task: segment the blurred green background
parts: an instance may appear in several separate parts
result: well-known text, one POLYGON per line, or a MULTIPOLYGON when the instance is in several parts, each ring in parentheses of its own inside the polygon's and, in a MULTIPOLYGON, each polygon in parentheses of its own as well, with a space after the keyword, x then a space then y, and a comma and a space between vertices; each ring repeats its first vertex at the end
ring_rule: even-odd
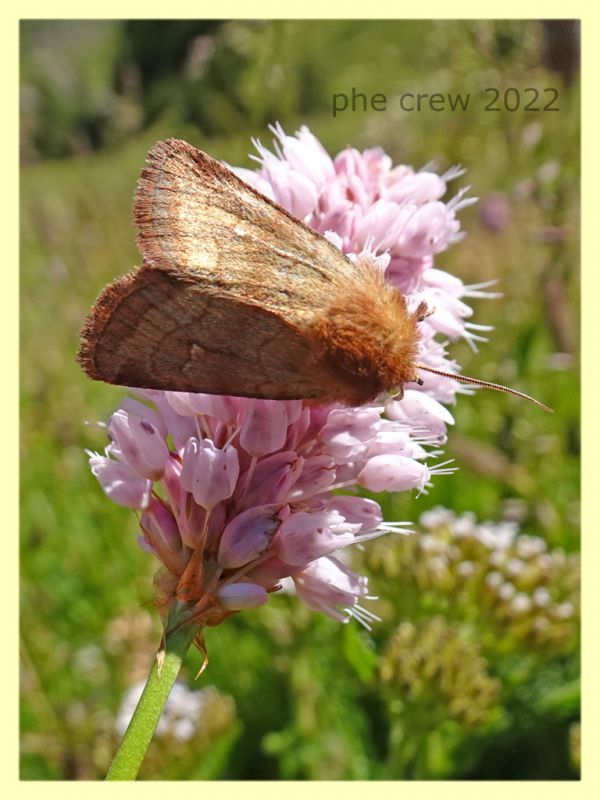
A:
POLYGON ((368 571, 382 621, 370 632, 307 612, 292 596, 275 596, 265 607, 238 615, 206 635, 211 664, 196 683, 200 653, 190 653, 182 678, 193 691, 214 686, 198 720, 198 734, 184 742, 171 731, 155 739, 142 771, 145 779, 576 779, 579 767, 579 120, 578 33, 575 24, 528 21, 30 21, 21 23, 21 259, 22 779, 100 779, 119 741, 114 722, 125 691, 144 677, 160 638, 159 625, 151 604, 154 562, 136 546, 136 515, 108 502, 88 470, 83 448, 102 449, 104 433, 84 422, 105 419, 124 392, 87 380, 74 361, 81 321, 103 285, 139 262, 131 218, 132 192, 147 149, 159 138, 178 136, 233 164, 250 167, 251 135, 271 143, 267 125, 278 120, 289 134, 306 123, 333 155, 345 146, 383 146, 396 162, 420 167, 434 159, 439 171, 459 162, 480 203, 460 213, 467 238, 439 256, 436 263, 471 284, 498 277, 502 299, 475 301, 475 321, 496 327, 477 355, 461 342, 451 348, 467 374, 514 385, 554 407, 553 417, 517 400, 486 391, 459 400, 445 453, 461 468, 454 476, 438 478, 428 494, 382 498, 388 519, 414 520, 438 505, 475 518, 428 515, 415 538, 386 538, 355 553, 355 568, 368 571), (559 111, 483 111, 485 88, 557 88, 559 111), (394 99, 406 92, 470 92, 477 101, 468 112, 400 112, 394 99), (504 562, 482 541, 473 519, 518 522, 521 531, 504 562), (390 110, 332 114, 332 94, 352 91, 386 94, 390 110))

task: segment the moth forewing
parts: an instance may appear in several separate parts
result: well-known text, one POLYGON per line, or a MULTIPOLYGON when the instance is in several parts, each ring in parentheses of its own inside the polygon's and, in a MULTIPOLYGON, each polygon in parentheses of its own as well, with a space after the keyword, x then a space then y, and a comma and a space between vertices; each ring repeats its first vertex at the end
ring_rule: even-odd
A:
POLYGON ((206 291, 193 279, 175 272, 144 266, 114 282, 105 288, 84 324, 78 361, 90 377, 110 383, 135 387, 281 399, 321 397, 326 379, 305 333, 295 328, 279 316, 254 304, 244 303, 223 293, 206 291))
POLYGON ((201 282, 246 299, 251 299, 272 310, 292 314, 308 309, 325 309, 337 286, 356 276, 357 267, 328 241, 275 203, 246 184, 230 170, 201 151, 184 142, 175 139, 157 143, 147 155, 148 165, 142 170, 135 197, 134 220, 139 229, 138 245, 145 261, 151 265, 188 272, 201 282))

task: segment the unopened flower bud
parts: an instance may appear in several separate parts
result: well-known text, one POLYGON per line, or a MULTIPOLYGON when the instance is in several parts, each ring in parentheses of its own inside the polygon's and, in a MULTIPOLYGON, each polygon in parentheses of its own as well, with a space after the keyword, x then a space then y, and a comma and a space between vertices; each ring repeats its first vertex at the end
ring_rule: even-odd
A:
POLYGON ((390 491, 400 492, 415 488, 422 490, 429 479, 429 470, 426 465, 404 456, 391 454, 375 456, 369 460, 358 476, 358 481, 360 485, 373 492, 390 491))
POLYGON ((156 498, 152 498, 148 507, 141 516, 140 525, 144 533, 144 538, 152 550, 171 572, 178 575, 184 570, 188 557, 183 547, 178 525, 172 513, 164 503, 156 498))
POLYGON ((96 453, 90 453, 89 461, 91 472, 98 480, 107 497, 116 504, 129 508, 142 509, 148 505, 152 485, 150 480, 139 476, 127 465, 96 453))
POLYGON ((266 505, 251 508, 239 514, 228 523, 221 536, 218 557, 219 564, 226 569, 238 568, 248 564, 264 552, 269 546, 275 533, 281 524, 281 518, 280 507, 276 505, 266 505))
POLYGON ((187 491, 191 492, 196 503, 206 509, 211 509, 223 500, 230 497, 234 491, 239 473, 239 467, 237 450, 231 444, 222 449, 217 448, 210 439, 201 439, 191 438, 186 445, 183 461, 183 468, 181 474, 181 484, 187 491))
POLYGON ((248 409, 240 433, 240 445, 253 456, 260 456, 272 453, 282 448, 286 440, 288 420, 285 404, 277 401, 257 399, 248 403, 248 409))
POLYGON ((169 455, 169 451, 164 440, 159 431, 148 418, 138 416, 119 408, 112 416, 108 425, 108 429, 114 443, 110 447, 117 451, 119 459, 125 462, 129 467, 140 475, 155 482, 161 478, 169 455))

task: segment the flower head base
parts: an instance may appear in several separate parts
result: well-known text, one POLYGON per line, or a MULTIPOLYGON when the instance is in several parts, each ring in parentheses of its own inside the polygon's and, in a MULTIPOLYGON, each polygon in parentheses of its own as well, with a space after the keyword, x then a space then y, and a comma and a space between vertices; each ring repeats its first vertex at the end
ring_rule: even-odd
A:
MULTIPOLYGON (((405 392, 403 398, 382 398, 364 407, 317 406, 300 400, 281 401, 135 389, 138 399, 127 398, 111 417, 107 428, 112 440, 104 455, 90 454, 90 466, 108 497, 119 504, 142 511, 140 545, 155 555, 165 568, 158 580, 160 609, 174 597, 195 607, 195 621, 211 626, 238 610, 263 604, 284 578, 291 577, 301 601, 345 623, 353 615, 367 626, 371 615, 359 605, 368 596, 366 579, 355 574, 334 555, 346 546, 403 528, 401 523, 383 523, 379 504, 351 494, 340 496, 336 490, 425 491, 433 475, 451 472, 444 464, 433 465, 426 460, 438 454, 453 418, 441 402, 453 402, 459 383, 430 374, 422 388, 405 392)), ((425 300, 437 309, 420 324, 419 359, 423 365, 451 371, 457 366, 446 358, 445 346, 434 337, 478 339, 465 322, 472 310, 461 300, 470 293, 458 279, 432 266, 435 255, 461 236, 456 212, 467 203, 460 194, 446 205, 440 200, 456 170, 441 176, 403 166, 393 168, 389 157, 377 148, 360 153, 350 147, 332 160, 315 137, 304 127, 292 138, 276 126, 276 155, 257 143, 259 171, 235 170, 242 178, 321 232, 358 264, 365 255, 382 270, 387 281, 405 295, 409 308, 414 311, 425 300)))

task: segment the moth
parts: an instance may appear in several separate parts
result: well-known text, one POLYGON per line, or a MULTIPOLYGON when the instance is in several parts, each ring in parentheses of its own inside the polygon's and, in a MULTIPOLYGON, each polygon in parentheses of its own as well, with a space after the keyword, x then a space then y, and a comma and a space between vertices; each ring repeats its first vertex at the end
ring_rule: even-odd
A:
POLYGON ((408 382, 422 383, 421 370, 515 394, 541 405, 535 399, 504 386, 439 371, 417 363, 419 324, 430 312, 424 303, 411 312, 402 293, 385 283, 382 273, 366 258, 353 262, 324 237, 247 184, 219 162, 184 141, 173 139, 158 142, 149 152, 136 189, 133 219, 139 230, 137 241, 143 265, 105 287, 83 325, 78 361, 89 377, 113 384, 144 388, 275 399, 303 399, 356 406, 373 400, 384 391, 400 393, 408 382))

